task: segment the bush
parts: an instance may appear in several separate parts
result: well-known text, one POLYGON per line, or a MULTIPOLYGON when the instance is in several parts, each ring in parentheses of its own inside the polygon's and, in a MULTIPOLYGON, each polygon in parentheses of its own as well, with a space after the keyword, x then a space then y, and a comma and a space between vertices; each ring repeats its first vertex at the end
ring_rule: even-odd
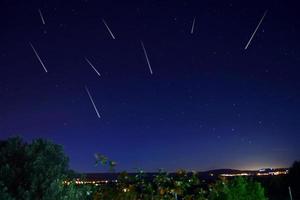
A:
POLYGON ((238 177, 228 181, 224 180, 222 181, 218 181, 210 190, 209 199, 212 200, 266 200, 267 198, 265 197, 264 190, 260 183, 252 181, 242 177, 238 177))

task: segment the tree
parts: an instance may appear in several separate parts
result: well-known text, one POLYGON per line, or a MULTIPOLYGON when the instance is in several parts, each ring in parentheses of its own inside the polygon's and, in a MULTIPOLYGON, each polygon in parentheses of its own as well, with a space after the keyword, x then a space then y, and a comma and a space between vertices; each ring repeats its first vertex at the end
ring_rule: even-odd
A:
POLYGON ((0 141, 0 190, 3 195, 8 195, 12 198, 19 199, 23 199, 23 196, 26 191, 29 183, 26 182, 26 175, 24 172, 24 167, 26 163, 28 158, 26 156, 25 149, 25 145, 20 138, 12 138, 6 141, 0 141))
POLYGON ((14 200, 14 198, 12 198, 10 194, 7 192, 7 188, 4 186, 2 182, 0 182, 0 199, 10 200, 14 200))
POLYGON ((48 191, 50 185, 57 182, 57 180, 63 180, 69 172, 68 165, 68 158, 64 155, 62 147, 45 140, 37 139, 32 142, 31 144, 27 145, 25 151, 28 158, 28 162, 26 162, 24 169, 28 179, 27 179, 30 184, 29 191, 28 195, 29 199, 42 199, 48 191))
POLYGON ((261 185, 260 183, 252 181, 242 177, 238 177, 228 181, 225 180, 219 181, 212 187, 210 191, 209 198, 211 200, 267 200, 264 193, 264 189, 261 185))
POLYGON ((95 155, 94 155, 96 160, 95 161, 95 165, 98 166, 99 164, 99 163, 103 166, 108 166, 110 171, 113 172, 115 171, 115 168, 117 163, 114 161, 110 160, 105 156, 99 153, 95 153, 95 155))
POLYGON ((72 190, 73 186, 74 185, 68 186, 63 185, 63 181, 69 178, 70 172, 68 164, 68 158, 64 155, 62 147, 46 140, 38 139, 29 144, 22 141, 20 137, 16 137, 0 142, 0 199, 13 199, 36 200, 67 199, 68 196, 72 195, 73 199, 83 199, 82 195, 76 194, 83 191, 79 190, 72 190))
POLYGON ((292 194, 294 199, 299 199, 300 197, 300 190, 299 192, 300 184, 300 161, 295 161, 291 167, 290 166, 289 173, 289 181, 291 185, 290 184, 292 194))

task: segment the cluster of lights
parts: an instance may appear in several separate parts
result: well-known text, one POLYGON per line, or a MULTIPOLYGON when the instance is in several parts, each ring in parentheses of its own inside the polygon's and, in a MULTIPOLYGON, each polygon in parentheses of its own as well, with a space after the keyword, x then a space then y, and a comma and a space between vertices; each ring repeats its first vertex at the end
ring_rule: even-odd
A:
MULTIPOLYGON (((271 169, 271 171, 264 170, 260 170, 256 172, 255 171, 251 172, 236 173, 228 174, 219 174, 220 177, 227 177, 246 176, 275 176, 284 175, 288 174, 288 170, 281 170, 273 171, 273 169, 271 169)), ((111 180, 113 181, 105 180, 96 180, 91 181, 85 180, 76 179, 75 181, 64 181, 63 184, 69 185, 74 182, 77 185, 87 185, 85 184, 98 186, 100 185, 107 184, 110 182, 115 183, 119 181, 115 180, 111 180)), ((125 188, 124 187, 123 192, 128 192, 129 190, 129 188, 125 188)), ((213 172, 208 175, 213 176, 214 176, 213 172)))
POLYGON ((271 171, 268 172, 264 170, 259 170, 259 172, 244 173, 228 174, 220 174, 221 177, 227 177, 244 176, 275 176, 284 175, 288 174, 288 170, 285 170, 271 171))
POLYGON ((94 185, 96 186, 109 183, 110 182, 117 182, 117 180, 111 180, 113 181, 105 180, 90 181, 77 179, 74 181, 64 181, 63 183, 67 185, 69 185, 73 182, 77 185, 86 185, 86 184, 90 185, 94 185))
POLYGON ((252 176, 256 174, 248 173, 237 173, 235 174, 220 174, 221 177, 228 177, 243 176, 252 176))
POLYGON ((123 192, 125 193, 130 191, 129 188, 123 188, 123 192))
POLYGON ((257 173, 257 176, 268 176, 272 175, 273 176, 284 175, 288 174, 288 170, 284 170, 286 171, 276 171, 274 172, 260 173, 261 172, 257 173))

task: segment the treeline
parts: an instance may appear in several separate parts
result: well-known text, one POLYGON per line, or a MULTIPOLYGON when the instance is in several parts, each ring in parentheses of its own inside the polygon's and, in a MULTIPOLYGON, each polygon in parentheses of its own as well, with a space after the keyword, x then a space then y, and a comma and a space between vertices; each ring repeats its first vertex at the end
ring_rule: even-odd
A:
MULTIPOLYGON (((151 180, 147 179, 145 174, 142 171, 134 176, 130 176, 126 173, 121 173, 116 183, 100 185, 101 186, 83 185, 76 185, 74 180, 75 174, 69 169, 68 160, 61 146, 45 140, 39 139, 34 140, 30 143, 26 143, 20 138, 16 137, 4 141, 0 141, 0 199, 7 200, 119 200, 219 200, 263 200, 267 199, 265 190, 261 183, 254 180, 242 178, 241 177, 227 180, 221 179, 211 184, 203 183, 195 173, 188 173, 182 170, 177 172, 175 176, 170 176, 167 172, 161 171, 151 180), (67 185, 65 181, 69 181, 67 185)), ((292 188, 294 199, 298 199, 297 191, 299 187, 300 174, 299 173, 299 162, 295 162, 290 171, 290 177, 288 185, 292 188)))

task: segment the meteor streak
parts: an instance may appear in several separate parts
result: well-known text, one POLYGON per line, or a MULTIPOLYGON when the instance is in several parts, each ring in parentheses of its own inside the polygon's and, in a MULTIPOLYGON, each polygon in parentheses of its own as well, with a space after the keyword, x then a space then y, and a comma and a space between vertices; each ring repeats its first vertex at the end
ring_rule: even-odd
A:
POLYGON ((195 23, 196 17, 194 17, 191 30, 191 34, 195 33, 194 32, 195 23))
POLYGON ((32 44, 32 43, 29 42, 29 43, 35 54, 40 63, 44 69, 46 73, 48 72, 47 69, 44 64, 39 55, 32 44))
POLYGON ((89 59, 85 57, 86 62, 89 64, 98 75, 98 76, 102 76, 101 75, 98 71, 90 61, 89 59))
POLYGON ((251 36, 248 42, 245 47, 245 49, 246 51, 251 42, 256 33, 260 26, 266 15, 268 11, 267 9, 264 13, 264 14, 259 22, 259 23, 254 31, 251 36))
POLYGON ((85 86, 85 89, 93 106, 96 113, 99 119, 100 117, 101 119, 101 117, 96 106, 92 97, 90 93, 88 88, 85 86))
POLYGON ((104 19, 102 19, 102 21, 106 27, 110 34, 113 39, 115 39, 115 37, 111 30, 104 19))
POLYGON ((42 13, 40 9, 38 9, 39 14, 42 21, 43 25, 45 25, 45 21, 42 13))
POLYGON ((148 56, 147 52, 142 41, 141 40, 141 45, 143 49, 144 54, 149 68, 151 76, 153 74, 150 62, 148 56))

